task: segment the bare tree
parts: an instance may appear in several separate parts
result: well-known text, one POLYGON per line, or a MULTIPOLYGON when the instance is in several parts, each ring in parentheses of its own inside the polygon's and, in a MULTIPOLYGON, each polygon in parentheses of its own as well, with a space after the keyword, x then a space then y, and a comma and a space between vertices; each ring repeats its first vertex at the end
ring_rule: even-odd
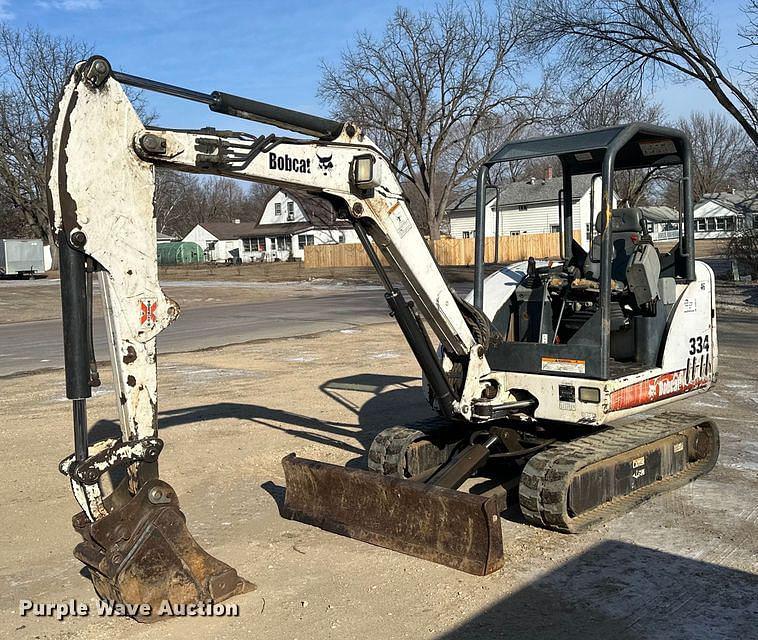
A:
POLYGON ((248 185, 232 179, 209 176, 200 176, 159 168, 156 173, 155 209, 157 230, 163 233, 173 233, 181 237, 185 235, 197 224, 204 222, 228 222, 236 220, 258 223, 266 203, 276 190, 274 187, 255 183, 248 185))
MULTIPOLYGON (((618 125, 639 121, 662 124, 664 120, 664 112, 661 104, 651 101, 648 97, 639 95, 635 88, 627 84, 612 86, 588 83, 581 78, 571 76, 560 93, 564 98, 553 107, 556 111, 553 128, 558 133, 567 133, 618 125)), ((620 206, 636 206, 645 203, 653 197, 653 193, 667 181, 667 173, 659 168, 618 171, 614 180, 614 190, 618 198, 620 206)))
MULTIPOLYGON (((739 34, 745 41, 744 47, 758 47, 758 0, 749 0, 742 9, 748 22, 740 29, 739 34)), ((753 74, 756 73, 754 69, 753 74)))
MULTIPOLYGON (((695 112, 685 119, 680 119, 677 125, 689 136, 693 149, 693 196, 696 202, 704 193, 711 193, 743 187, 746 176, 743 173, 743 159, 751 150, 751 145, 741 128, 721 114, 695 112)), ((753 172, 758 171, 758 167, 754 167, 753 172)))
MULTIPOLYGON (((653 83, 664 78, 675 80, 695 80, 703 84, 744 130, 753 142, 758 146, 758 110, 756 106, 755 77, 731 68, 720 58, 718 29, 714 19, 701 0, 530 0, 521 2, 523 15, 531 20, 529 41, 535 51, 545 53, 551 50, 558 50, 561 66, 566 69, 583 69, 587 80, 599 85, 626 84, 636 85, 642 94, 645 80, 653 83)), ((754 46, 750 39, 747 46, 754 46)))
MULTIPOLYGON (((0 204, 2 208, 2 228, 17 235, 29 235, 40 238, 51 247, 55 264, 57 260, 47 209, 45 175, 45 161, 48 149, 48 128, 61 92, 75 64, 91 54, 87 44, 72 39, 53 36, 35 27, 16 30, 0 22, 0 204)), ((149 122, 155 115, 147 111, 139 93, 130 91, 130 96, 144 122, 149 122)))
POLYGON ((47 132, 49 123, 62 88, 74 64, 88 55, 88 46, 72 39, 53 37, 38 29, 31 27, 19 31, 0 23, 0 141, 0 190, 6 209, 4 213, 8 220, 13 219, 19 230, 41 238, 47 244, 53 245, 47 209, 44 164, 47 151, 47 132))
POLYGON ((198 177, 194 175, 170 170, 158 167, 156 171, 156 186, 154 202, 157 231, 161 233, 172 233, 183 237, 188 230, 192 228, 198 195, 201 188, 198 177))
POLYGON ((412 194, 422 205, 431 238, 438 239, 441 220, 454 190, 477 170, 477 163, 471 160, 472 145, 477 136, 490 129, 502 129, 504 123, 528 119, 531 104, 521 77, 522 62, 516 50, 522 36, 522 25, 514 20, 500 1, 486 7, 482 2, 473 2, 460 6, 449 2, 436 6, 432 11, 415 13, 399 7, 388 23, 381 39, 364 32, 358 35, 354 45, 343 53, 339 65, 324 65, 320 94, 332 107, 338 117, 354 120, 364 126, 388 156, 402 181, 411 187, 412 194))

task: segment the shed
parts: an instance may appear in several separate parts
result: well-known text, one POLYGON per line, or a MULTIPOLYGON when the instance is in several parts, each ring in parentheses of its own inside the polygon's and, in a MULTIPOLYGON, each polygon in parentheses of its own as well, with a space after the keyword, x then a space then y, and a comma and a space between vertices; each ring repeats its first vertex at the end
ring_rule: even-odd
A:
POLYGON ((162 266, 171 265, 195 263, 199 263, 204 261, 204 254, 203 250, 196 242, 165 242, 157 244, 157 252, 158 264, 162 266))

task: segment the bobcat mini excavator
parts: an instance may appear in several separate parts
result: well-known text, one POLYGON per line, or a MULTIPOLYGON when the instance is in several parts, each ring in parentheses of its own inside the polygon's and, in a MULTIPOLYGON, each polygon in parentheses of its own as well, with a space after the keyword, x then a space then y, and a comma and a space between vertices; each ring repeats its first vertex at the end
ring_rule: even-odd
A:
POLYGON ((369 449, 368 469, 344 468, 287 455, 283 460, 287 489, 282 515, 482 576, 503 566, 500 520, 501 494, 458 490, 477 474, 516 497, 527 523, 565 532, 578 532, 623 513, 649 497, 680 486, 711 470, 718 454, 718 430, 709 419, 669 411, 651 417, 648 411, 710 388, 718 370, 713 272, 694 257, 689 141, 681 131, 639 123, 569 135, 508 143, 484 162, 477 176, 475 283, 467 301, 449 288, 410 214, 400 186, 385 156, 354 124, 337 122, 219 92, 206 94, 114 71, 107 60, 97 55, 77 65, 63 91, 52 130, 48 177, 50 210, 60 252, 67 396, 73 401, 74 452, 60 463, 81 510, 72 521, 82 539, 74 553, 88 568, 99 596, 125 605, 220 601, 252 588, 233 568, 208 554, 192 539, 173 488, 157 476, 162 443, 157 431, 156 336, 178 316, 179 308, 159 288, 153 206, 155 167, 226 176, 305 190, 329 202, 353 225, 385 288, 387 303, 422 370, 426 395, 440 418, 425 424, 399 425, 380 432, 369 449), (556 155, 562 166, 561 261, 526 261, 501 268, 485 278, 485 232, 490 168, 498 163, 556 155), (662 213, 654 208, 612 208, 615 170, 680 165, 682 173, 678 244, 663 254, 651 243, 647 224, 662 213), (213 129, 181 130, 143 126, 125 92, 124 84, 204 103, 213 111, 293 130, 308 138, 266 137, 213 129), (85 402, 99 382, 92 341, 93 277, 100 283, 122 437, 94 444, 89 441, 85 402), (573 239, 573 176, 599 179, 601 195, 589 252, 573 239), (123 481, 106 491, 104 479, 121 468, 123 481), (410 299, 392 282, 379 251, 410 299))

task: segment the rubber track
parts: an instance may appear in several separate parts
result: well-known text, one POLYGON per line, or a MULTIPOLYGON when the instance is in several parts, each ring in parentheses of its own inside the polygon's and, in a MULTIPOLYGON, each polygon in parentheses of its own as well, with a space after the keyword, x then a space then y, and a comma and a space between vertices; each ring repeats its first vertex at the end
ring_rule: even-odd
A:
POLYGON ((714 422, 707 418, 679 412, 667 412, 626 425, 609 429, 546 449, 532 457, 523 470, 519 490, 519 500, 523 515, 530 524, 567 533, 578 533, 596 525, 624 514, 642 502, 656 495, 682 486, 711 470, 715 464, 719 450, 718 430, 714 422), (624 496, 617 497, 593 509, 572 518, 567 509, 569 488, 576 473, 585 467, 663 438, 679 433, 692 426, 702 426, 710 429, 711 449, 706 457, 688 465, 678 473, 653 483, 624 496))
POLYGON ((401 477, 405 477, 404 468, 405 454, 409 446, 414 442, 441 432, 450 425, 449 420, 433 419, 421 421, 405 426, 396 426, 385 429, 376 436, 371 445, 368 456, 368 468, 381 474, 401 477))

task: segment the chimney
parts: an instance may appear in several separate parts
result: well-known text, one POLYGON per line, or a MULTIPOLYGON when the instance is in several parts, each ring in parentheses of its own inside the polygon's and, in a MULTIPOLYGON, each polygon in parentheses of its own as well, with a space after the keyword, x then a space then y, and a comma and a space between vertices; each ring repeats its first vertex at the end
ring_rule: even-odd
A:
POLYGON ((548 181, 552 179, 553 177, 553 170, 552 166, 548 166, 545 173, 545 179, 548 181))
POLYGON ((240 219, 234 219, 233 222, 235 224, 239 224, 241 223, 240 219))

